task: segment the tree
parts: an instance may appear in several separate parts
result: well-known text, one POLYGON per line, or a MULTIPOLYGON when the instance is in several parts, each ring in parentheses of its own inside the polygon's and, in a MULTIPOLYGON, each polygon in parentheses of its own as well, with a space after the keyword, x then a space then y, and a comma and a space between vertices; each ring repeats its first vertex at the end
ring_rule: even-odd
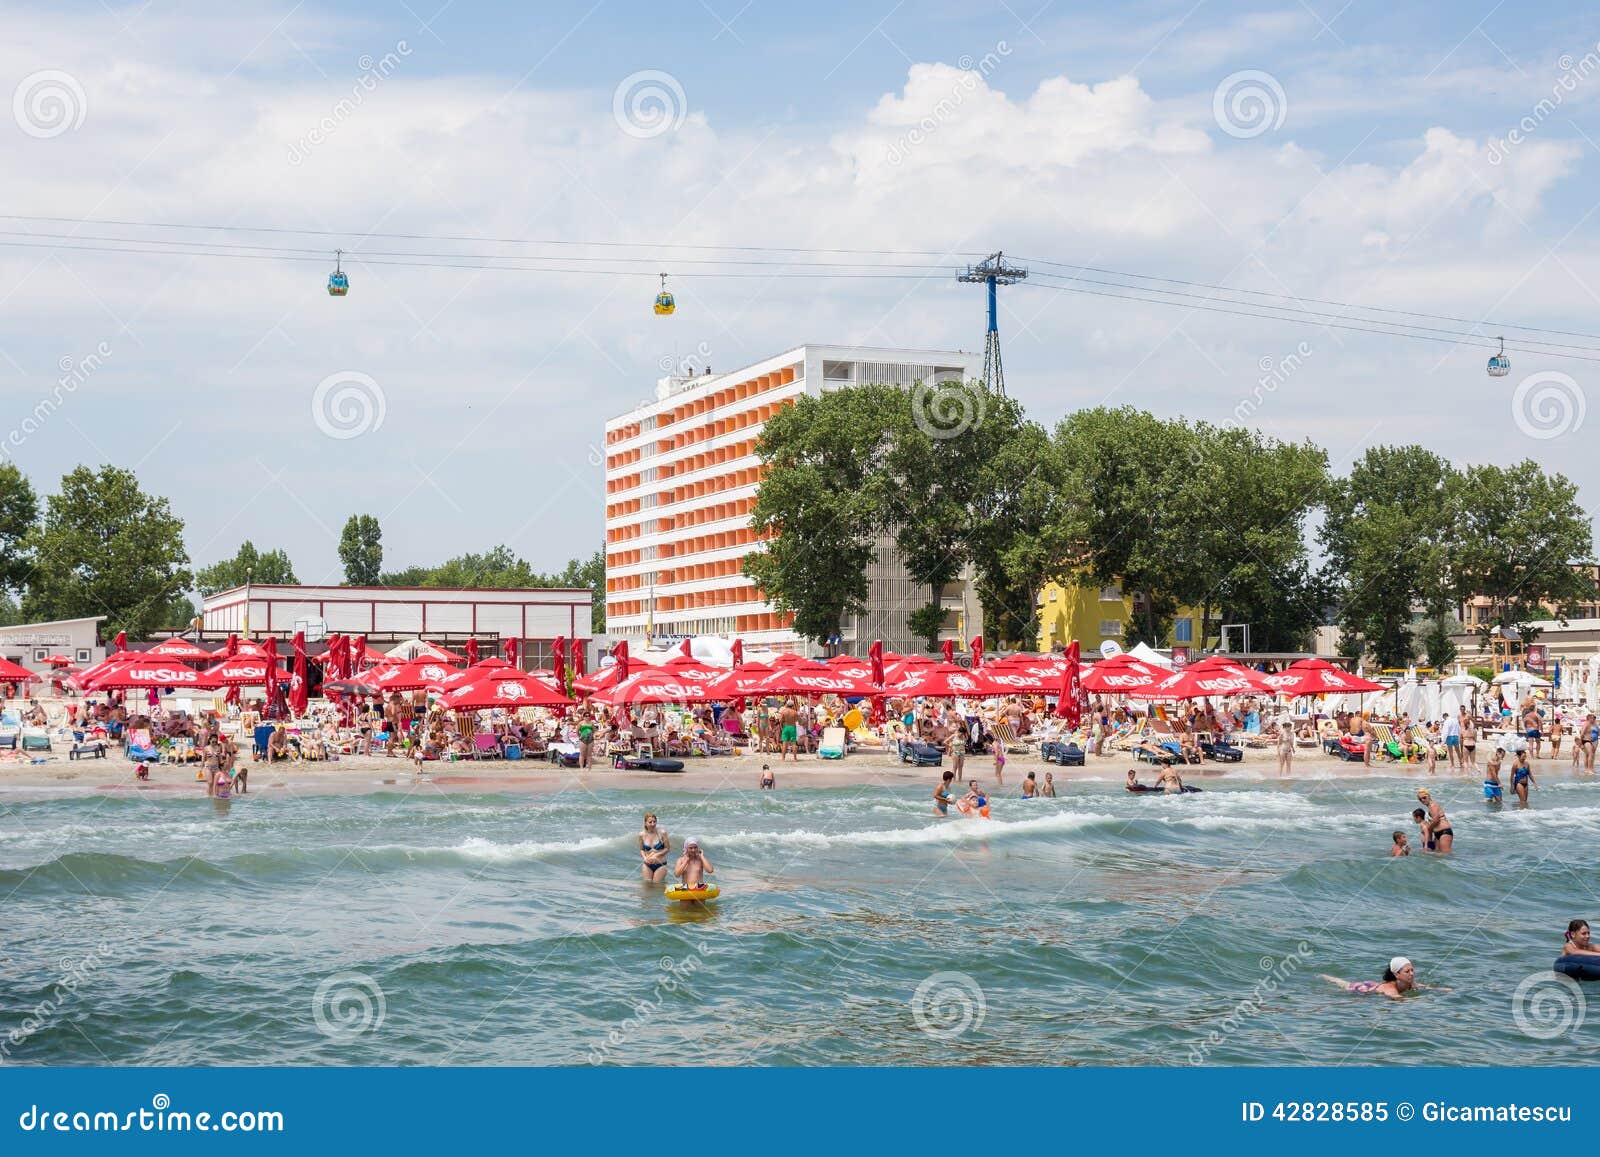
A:
POLYGON ((377 519, 370 515, 351 515, 343 529, 337 551, 343 564, 346 585, 374 585, 380 581, 383 552, 381 543, 382 533, 377 519))
POLYGON ((604 634, 606 619, 605 601, 606 589, 605 585, 606 569, 605 553, 602 547, 586 559, 571 559, 552 585, 577 589, 588 589, 591 593, 591 628, 594 635, 604 634))
POLYGON ((296 585, 299 581, 294 572, 293 566, 285 551, 273 549, 261 554, 250 540, 245 540, 235 556, 199 570, 195 575, 196 587, 203 597, 250 582, 271 585, 296 585))
POLYGON ((482 554, 469 553, 454 557, 436 566, 415 566, 382 574, 380 580, 383 585, 401 587, 471 587, 487 589, 528 588, 555 588, 588 589, 591 593, 591 628, 596 635, 604 632, 605 555, 602 549, 586 559, 571 559, 560 572, 548 575, 539 572, 503 543, 482 554))
POLYGON ((751 517, 755 532, 768 540, 743 558, 743 570, 780 612, 793 612, 796 633, 820 641, 840 632, 846 615, 865 611, 868 590, 867 572, 890 506, 883 491, 889 480, 880 465, 892 448, 894 416, 902 412, 896 396, 905 392, 891 386, 864 386, 832 392, 822 397, 802 396, 768 420, 755 448, 767 465, 751 517))
POLYGON ((1448 544, 1458 517, 1454 505, 1461 493, 1451 466, 1434 453, 1415 445, 1371 447, 1353 466, 1348 477, 1331 486, 1321 538, 1328 557, 1326 573, 1338 604, 1338 619, 1349 653, 1373 652, 1381 668, 1407 666, 1416 655, 1412 628, 1414 607, 1442 610, 1449 598, 1448 544))
POLYGON ((170 603, 187 592, 192 580, 183 541, 184 522, 171 513, 167 499, 145 495, 132 472, 105 465, 98 472, 82 466, 63 477, 60 492, 47 498, 44 518, 24 540, 35 561, 21 609, 28 619, 59 619, 106 614, 108 631, 125 630, 136 638, 167 622, 170 603))
POLYGON ((1590 557, 1592 549, 1591 525, 1577 498, 1577 487, 1564 476, 1547 474, 1530 459, 1507 469, 1492 465, 1470 467, 1456 477, 1451 498, 1456 517, 1449 559, 1454 598, 1459 602, 1480 594, 1489 598, 1489 620, 1478 628, 1486 646, 1489 631, 1498 626, 1517 627, 1526 643, 1538 636, 1532 620, 1566 617, 1576 603, 1595 599, 1595 582, 1571 565, 1590 557))
POLYGON ((38 501, 31 484, 14 463, 0 461, 0 593, 19 590, 25 585, 30 565, 24 545, 25 538, 38 521, 38 501))
POLYGON ((1442 670, 1455 660, 1458 650, 1451 636, 1457 624, 1455 620, 1447 615, 1442 614, 1430 618, 1423 635, 1422 644, 1428 665, 1437 670, 1442 670))
POLYGON ((1181 602, 1199 607, 1208 622, 1215 607, 1221 622, 1249 623, 1252 648, 1265 651, 1307 649, 1316 626, 1322 621, 1327 601, 1326 582, 1310 566, 1305 535, 1310 516, 1326 500, 1329 484, 1326 451, 1309 443, 1284 443, 1243 428, 1218 428, 1200 422, 1193 427, 1190 469, 1180 484, 1175 499, 1182 516, 1172 545, 1190 562, 1189 581, 1181 584, 1181 602))
POLYGON ((910 611, 907 617, 907 628, 912 635, 922 640, 927 651, 933 651, 939 648, 939 633, 943 628, 946 617, 945 609, 939 603, 930 603, 910 611))

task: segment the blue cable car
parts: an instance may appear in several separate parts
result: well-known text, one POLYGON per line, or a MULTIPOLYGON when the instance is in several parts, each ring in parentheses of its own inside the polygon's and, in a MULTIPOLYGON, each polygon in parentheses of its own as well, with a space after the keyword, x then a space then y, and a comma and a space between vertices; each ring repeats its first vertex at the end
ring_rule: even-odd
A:
POLYGON ((661 290, 655 298, 654 311, 655 315, 672 315, 675 311, 675 302, 673 296, 666 288, 666 273, 661 273, 661 290))
POLYGON ((1504 351, 1503 336, 1500 340, 1500 351, 1488 359, 1487 366, 1487 374, 1492 377, 1505 377, 1510 371, 1510 362, 1504 351))
POLYGON ((343 273, 341 268, 342 250, 336 250, 336 270, 328 276, 327 291, 330 296, 341 297, 347 295, 349 286, 347 275, 343 273))

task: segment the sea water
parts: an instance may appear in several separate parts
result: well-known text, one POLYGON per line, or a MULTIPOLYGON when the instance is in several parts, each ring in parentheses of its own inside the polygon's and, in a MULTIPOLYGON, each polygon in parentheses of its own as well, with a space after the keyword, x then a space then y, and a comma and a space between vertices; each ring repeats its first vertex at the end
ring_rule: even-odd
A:
POLYGON ((790 790, 567 790, 551 794, 463 794, 427 786, 340 797, 261 789, 227 803, 163 792, 0 793, 0 1061, 47 1065, 306 1064, 861 1064, 930 1065, 1568 1064, 1588 1061, 1600 1043, 1600 1006, 1588 1016, 1586 991, 1549 973, 1569 918, 1600 918, 1595 858, 1600 831, 1600 782, 1543 777, 1529 809, 1486 807, 1476 779, 1429 779, 1456 828, 1456 854, 1390 859, 1391 831, 1408 831, 1416 778, 1245 779, 1233 774, 1193 796, 1137 798, 1111 782, 1068 782, 1060 799, 1023 801, 1008 784, 986 820, 935 817, 926 785, 790 790), (639 880, 636 833, 645 809, 655 810, 676 851, 688 835, 703 842, 723 895, 708 905, 676 906, 639 880), (1392 955, 1410 956, 1427 991, 1403 1001, 1347 995, 1317 975, 1376 980, 1392 955))

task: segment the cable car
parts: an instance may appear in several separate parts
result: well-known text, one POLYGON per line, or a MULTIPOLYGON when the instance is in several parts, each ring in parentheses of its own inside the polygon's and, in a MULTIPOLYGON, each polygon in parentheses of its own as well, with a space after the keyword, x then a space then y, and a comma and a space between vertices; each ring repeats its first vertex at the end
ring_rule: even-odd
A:
POLYGON ((660 274, 661 282, 661 290, 656 297, 654 303, 654 314, 659 315, 672 315, 675 311, 675 302, 673 296, 666 288, 666 273, 660 274))
POLYGON ((347 295, 349 286, 347 275, 342 272, 341 266, 342 250, 336 250, 336 270, 328 276, 327 291, 330 296, 341 297, 347 295))
POLYGON ((1487 374, 1492 377, 1505 377, 1510 371, 1510 362, 1504 351, 1504 341, 1502 336, 1500 340, 1500 351, 1488 359, 1487 366, 1487 374))

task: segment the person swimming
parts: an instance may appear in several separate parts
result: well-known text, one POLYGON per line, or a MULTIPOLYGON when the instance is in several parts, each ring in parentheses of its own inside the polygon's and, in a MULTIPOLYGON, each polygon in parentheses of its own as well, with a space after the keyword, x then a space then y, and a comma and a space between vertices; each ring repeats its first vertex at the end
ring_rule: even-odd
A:
POLYGON ((933 794, 933 798, 936 810, 941 815, 948 815, 952 797, 950 791, 951 784, 955 777, 955 771, 946 769, 942 774, 941 781, 933 794))
POLYGON ((670 851, 670 838, 666 832, 659 828, 656 813, 646 813, 642 829, 638 834, 638 844, 641 857, 641 876, 644 881, 654 883, 664 881, 667 867, 666 859, 670 851))
POLYGON ((1413 809, 1412 816, 1414 822, 1418 825, 1424 851, 1435 851, 1435 846, 1432 838, 1431 825, 1425 810, 1420 807, 1413 809))
POLYGON ((1593 946, 1590 927, 1587 921, 1580 919, 1575 919, 1570 922, 1565 935, 1561 956, 1580 955, 1600 956, 1600 949, 1593 946))
POLYGON ((1417 790, 1416 797, 1427 811, 1434 850, 1441 853, 1451 853, 1453 845, 1453 829, 1440 804, 1432 798, 1431 794, 1426 788, 1417 790))
POLYGON ((1423 987, 1416 983, 1414 967, 1410 960, 1402 956, 1392 958, 1384 972, 1382 981, 1365 980, 1352 982, 1326 974, 1321 974, 1321 978, 1344 988, 1350 993, 1363 995, 1376 993, 1394 999, 1399 999, 1409 992, 1423 987))
POLYGON ((968 781, 968 792, 958 805, 958 809, 965 814, 984 814, 989 805, 989 802, 986 795, 978 785, 978 781, 968 781))
POLYGON ((1026 775, 1022 784, 1021 793, 1022 798, 1027 799, 1037 798, 1038 794, 1038 787, 1035 776, 1035 771, 1029 770, 1026 775))
POLYGON ((1407 856, 1411 853, 1406 835, 1403 831, 1397 830, 1392 833, 1392 842, 1391 857, 1407 856))
POLYGON ((680 879, 682 889, 696 889, 706 887, 705 876, 714 874, 714 869, 695 838, 691 837, 685 840, 682 853, 672 872, 680 879))

